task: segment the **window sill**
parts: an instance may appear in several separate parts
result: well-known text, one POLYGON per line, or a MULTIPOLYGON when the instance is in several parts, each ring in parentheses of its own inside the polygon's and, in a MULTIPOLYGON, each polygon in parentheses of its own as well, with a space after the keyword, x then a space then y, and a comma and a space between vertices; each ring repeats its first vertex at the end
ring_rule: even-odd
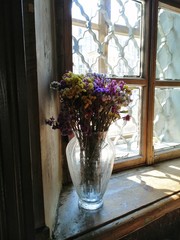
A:
POLYGON ((57 220, 54 232, 54 239, 58 240, 69 239, 76 239, 81 240, 86 239, 100 239, 107 240, 119 239, 141 228, 180 207, 180 159, 176 159, 167 162, 163 162, 152 166, 138 168, 113 175, 109 183, 108 188, 104 196, 104 207, 96 212, 88 212, 78 208, 78 201, 77 196, 72 186, 66 187, 61 194, 60 200, 57 212, 57 220))

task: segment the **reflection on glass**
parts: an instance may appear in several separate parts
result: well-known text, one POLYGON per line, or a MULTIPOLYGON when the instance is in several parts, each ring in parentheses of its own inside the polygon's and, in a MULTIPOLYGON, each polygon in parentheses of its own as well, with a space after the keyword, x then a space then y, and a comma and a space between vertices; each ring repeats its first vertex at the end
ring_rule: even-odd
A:
POLYGON ((158 25, 157 51, 156 68, 156 76, 157 80, 180 80, 180 69, 179 65, 180 53, 180 20, 180 14, 170 11, 169 10, 160 8, 159 10, 158 25))
POLYGON ((165 149, 170 148, 180 147, 180 110, 179 106, 180 98, 180 88, 156 88, 155 93, 155 104, 154 125, 154 133, 153 138, 154 146, 155 150, 161 150, 165 149))

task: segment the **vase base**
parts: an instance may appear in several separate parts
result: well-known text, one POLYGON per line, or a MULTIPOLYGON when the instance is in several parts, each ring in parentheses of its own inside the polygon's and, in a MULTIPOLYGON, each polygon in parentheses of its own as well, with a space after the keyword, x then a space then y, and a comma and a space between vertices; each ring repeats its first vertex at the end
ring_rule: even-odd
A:
POLYGON ((86 202, 80 199, 79 202, 79 207, 87 210, 96 210, 102 207, 103 205, 103 200, 101 200, 97 202, 86 202))

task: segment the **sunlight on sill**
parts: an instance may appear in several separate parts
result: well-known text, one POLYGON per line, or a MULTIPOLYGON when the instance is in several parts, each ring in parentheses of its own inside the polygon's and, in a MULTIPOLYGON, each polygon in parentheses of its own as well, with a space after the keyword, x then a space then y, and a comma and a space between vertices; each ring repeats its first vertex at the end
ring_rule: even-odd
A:
POLYGON ((78 208, 78 203, 77 196, 72 186, 68 186, 61 192, 59 207, 57 213, 57 220, 54 232, 55 240, 62 240, 71 237, 74 239, 84 239, 88 236, 93 236, 93 239, 99 239, 95 237, 96 233, 104 234, 106 231, 110 233, 114 228, 119 232, 118 239, 129 232, 127 231, 134 231, 138 228, 142 227, 150 221, 153 221, 164 214, 180 206, 180 159, 178 159, 160 163, 153 166, 141 167, 123 172, 121 173, 113 174, 104 197, 104 203, 103 208, 96 212, 88 212, 78 208))
POLYGON ((171 165, 168 167, 176 170, 179 170, 180 172, 180 167, 175 166, 171 165))
POLYGON ((180 174, 176 175, 174 171, 170 173, 168 173, 168 168, 170 167, 173 169, 177 170, 179 168, 175 166, 168 166, 167 168, 167 172, 162 171, 158 170, 154 170, 148 171, 144 173, 141 173, 137 175, 131 176, 127 179, 129 179, 136 182, 140 184, 144 184, 155 189, 160 189, 168 193, 168 194, 172 192, 175 188, 176 190, 179 186, 180 178, 180 174), (173 189, 172 188, 173 185, 173 189))

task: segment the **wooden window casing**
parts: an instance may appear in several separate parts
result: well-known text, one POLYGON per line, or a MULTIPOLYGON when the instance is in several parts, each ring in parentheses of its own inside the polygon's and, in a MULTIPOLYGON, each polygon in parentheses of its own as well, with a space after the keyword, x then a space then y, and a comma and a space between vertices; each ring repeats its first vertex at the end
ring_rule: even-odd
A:
MULTIPOLYGON (((174 150, 162 151, 155 156, 153 144, 153 129, 154 105, 155 87, 172 86, 180 86, 180 82, 176 81, 171 82, 165 81, 156 81, 156 55, 157 33, 158 9, 160 1, 156 0, 145 0, 141 2, 144 6, 144 10, 143 43, 142 58, 143 59, 142 66, 142 76, 138 77, 127 77, 123 78, 126 84, 142 88, 141 109, 142 109, 141 118, 141 136, 140 145, 141 147, 139 156, 129 158, 124 161, 117 162, 114 167, 114 171, 117 171, 142 165, 150 165, 158 161, 179 157, 180 155, 180 150, 174 150)), ((61 75, 67 70, 72 70, 72 37, 71 0, 63 0, 61 1, 55 1, 56 18, 57 46, 57 64, 58 74, 61 75)), ((166 6, 180 8, 180 4, 178 0, 169 1, 167 0, 162 0, 160 4, 166 4, 166 6)), ((77 25, 81 26, 82 22, 80 21, 76 21, 77 25)), ((94 28, 98 27, 94 24, 94 28)))

